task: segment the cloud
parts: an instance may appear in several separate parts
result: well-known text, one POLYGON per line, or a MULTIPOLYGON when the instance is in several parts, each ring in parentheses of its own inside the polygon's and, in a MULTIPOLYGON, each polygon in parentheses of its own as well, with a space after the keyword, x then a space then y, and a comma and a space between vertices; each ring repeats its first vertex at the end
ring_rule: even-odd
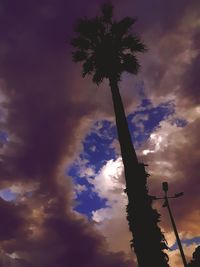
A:
MULTIPOLYGON (((74 66, 69 58, 70 50, 66 42, 66 38, 71 38, 72 22, 83 10, 76 11, 72 17, 68 16, 70 8, 66 1, 51 1, 47 4, 31 1, 27 6, 27 2, 22 0, 16 5, 7 1, 1 1, 1 25, 5 25, 1 31, 0 47, 1 107, 1 129, 8 134, 8 141, 1 150, 0 159, 0 185, 1 189, 10 188, 20 196, 13 202, 0 201, 1 220, 0 243, 5 266, 12 264, 23 266, 39 267, 72 266, 99 266, 103 267, 114 266, 132 266, 131 261, 126 258, 122 252, 110 252, 104 239, 84 217, 73 212, 73 195, 69 177, 63 177, 66 168, 81 148, 81 142, 94 118, 104 115, 113 117, 110 93, 104 84, 100 89, 95 89, 89 79, 83 80, 80 76, 80 68, 74 66), (11 260, 14 254, 16 259, 11 260), (5 256, 10 254, 10 258, 5 256)), ((91 173, 88 168, 85 173, 91 173)), ((79 191, 85 189, 78 187, 79 191)))
POLYGON ((127 256, 133 258, 133 252, 131 251, 129 243, 130 243, 131 237, 130 233, 128 229, 128 224, 126 218, 126 209, 127 201, 125 193, 123 191, 125 187, 125 183, 123 170, 123 166, 121 157, 115 160, 111 159, 105 163, 93 179, 89 179, 89 181, 94 187, 94 191, 98 194, 100 198, 104 198, 107 200, 106 207, 96 210, 92 212, 92 218, 96 223, 96 228, 100 230, 105 237, 111 250, 117 252, 121 251, 125 251, 127 256))
MULTIPOLYGON (((182 266, 183 264, 182 259, 180 255, 180 251, 177 249, 171 252, 170 253, 171 257, 170 255, 170 262, 169 260, 170 266, 182 266)), ((196 244, 192 243, 194 244, 188 245, 190 246, 183 245, 183 249, 186 257, 187 262, 189 263, 192 257, 191 256, 193 253, 196 247, 196 244)))
POLYGON ((108 198, 110 202, 114 201, 116 196, 115 195, 116 190, 119 194, 122 190, 124 185, 124 181, 122 180, 120 181, 123 171, 123 167, 122 160, 123 159, 119 158, 115 160, 110 160, 106 162, 106 163, 101 169, 97 175, 94 179, 88 179, 90 183, 94 185, 94 190, 103 198, 108 198))
MULTIPOLYGON (((1 30, 0 51, 0 65, 1 89, 0 100, 1 106, 0 117, 1 129, 8 134, 8 142, 0 150, 0 188, 16 187, 19 183, 21 197, 15 204, 0 200, 0 209, 3 216, 0 236, 1 246, 5 252, 17 255, 34 266, 64 266, 65 262, 72 266, 111 266, 132 266, 121 253, 109 253, 103 239, 90 224, 81 217, 72 213, 73 197, 69 177, 63 177, 64 169, 74 158, 81 148, 81 142, 85 136, 93 118, 113 118, 113 109, 107 83, 96 89, 89 78, 84 81, 80 76, 80 67, 72 65, 69 55, 71 49, 64 41, 71 39, 73 25, 76 18, 94 11, 100 1, 91 4, 91 1, 67 3, 67 1, 49 1, 48 3, 22 0, 18 3, 2 0, 0 8, 1 18, 0 25, 4 25, 1 30), (30 192, 21 190, 28 186, 35 188, 30 192)), ((168 122, 161 124, 153 135, 162 138, 156 153, 149 153, 145 159, 149 162, 154 175, 159 181, 152 186, 152 191, 160 191, 160 176, 165 169, 171 178, 173 191, 185 190, 186 194, 182 200, 183 210, 177 201, 173 203, 182 236, 193 236, 199 234, 198 225, 199 217, 198 208, 199 198, 198 165, 199 151, 198 134, 199 124, 197 106, 199 102, 198 82, 199 58, 199 1, 168 1, 164 4, 157 0, 147 1, 131 1, 116 1, 117 16, 135 15, 139 18, 137 26, 150 51, 141 57, 142 71, 137 80, 126 77, 126 81, 120 85, 125 89, 123 95, 126 107, 130 110, 136 105, 138 92, 133 92, 134 84, 144 79, 145 87, 155 103, 164 98, 175 99, 178 112, 190 122, 184 129, 177 129, 168 122)), ((124 209, 124 203, 118 200, 124 196, 116 197, 124 184, 115 177, 109 180, 110 184, 103 185, 99 177, 94 185, 99 194, 110 197, 111 208, 94 212, 94 219, 103 221, 99 229, 108 236, 110 249, 128 251, 128 239, 124 209), (106 219, 107 214, 112 215, 111 219, 106 219), (117 242, 120 235, 122 242, 117 242)), ((156 142, 156 138, 143 149, 156 150, 152 146, 156 142)), ((29 264, 21 263, 22 267, 29 264)))
MULTIPOLYGON (((198 130, 200 126, 200 121, 196 113, 194 109, 188 113, 191 120, 191 113, 194 113, 193 120, 184 127, 177 127, 171 125, 170 121, 165 121, 161 123, 159 128, 154 133, 155 139, 150 138, 149 142, 145 145, 148 149, 142 151, 149 151, 146 157, 142 156, 144 161, 149 164, 149 171, 152 176, 149 180, 149 184, 152 194, 158 196, 162 195, 161 183, 164 181, 169 181, 169 194, 173 196, 176 193, 183 191, 184 195, 182 198, 171 201, 171 206, 173 211, 180 235, 182 239, 193 238, 200 235, 199 226, 199 194, 199 175, 198 171, 199 159, 199 147, 200 147, 198 135, 198 130), (159 137, 163 138, 161 143, 158 142, 159 137)), ((170 231, 171 225, 167 211, 161 208, 162 203, 155 203, 162 215, 161 225, 165 228, 165 231, 170 231)), ((188 253, 188 247, 186 247, 186 253, 188 253)))
MULTIPOLYGON (((171 201, 172 210, 177 224, 181 239, 190 239, 200 235, 199 228, 199 185, 199 176, 198 172, 199 158, 199 145, 198 131, 200 124, 198 108, 192 108, 183 115, 188 124, 184 125, 174 124, 174 119, 177 115, 176 113, 170 116, 165 120, 161 121, 157 128, 152 133, 147 143, 142 146, 138 152, 139 155, 146 151, 141 157, 143 161, 149 165, 148 170, 152 176, 149 179, 149 184, 150 194, 158 196, 162 195, 162 188, 161 184, 164 180, 169 182, 169 194, 172 195, 181 191, 185 193, 182 198, 171 201)), ((124 250, 130 256, 130 249, 128 245, 130 238, 130 234, 128 230, 125 211, 126 199, 125 195, 123 194, 124 182, 121 159, 119 158, 115 160, 108 160, 91 182, 94 186, 94 190, 98 193, 101 198, 106 198, 108 207, 102 208, 93 212, 93 220, 97 222, 97 227, 107 238, 111 250, 116 251, 124 250), (121 243, 116 242, 120 236, 121 243)), ((155 202, 156 207, 162 215, 160 225, 164 232, 169 245, 170 246, 174 245, 175 241, 174 233, 172 231, 171 224, 167 210, 162 208, 162 201, 155 202)), ((175 266, 175 262, 181 266, 181 260, 179 259, 178 252, 168 252, 171 259, 171 266, 175 266)), ((191 247, 185 245, 185 250, 187 257, 191 258, 191 247)))
POLYGON ((26 208, 21 205, 14 204, 4 201, 1 197, 0 199, 0 205, 1 221, 0 240, 1 241, 8 240, 13 238, 19 235, 19 233, 24 233, 24 229, 26 224, 26 218, 23 217, 26 213, 26 208))

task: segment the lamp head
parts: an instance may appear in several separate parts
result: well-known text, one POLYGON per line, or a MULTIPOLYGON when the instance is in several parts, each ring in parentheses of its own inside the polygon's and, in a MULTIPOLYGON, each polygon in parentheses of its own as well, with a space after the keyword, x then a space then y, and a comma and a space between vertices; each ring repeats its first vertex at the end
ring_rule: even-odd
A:
POLYGON ((162 185, 163 191, 166 193, 168 190, 168 183, 167 182, 163 182, 162 185))

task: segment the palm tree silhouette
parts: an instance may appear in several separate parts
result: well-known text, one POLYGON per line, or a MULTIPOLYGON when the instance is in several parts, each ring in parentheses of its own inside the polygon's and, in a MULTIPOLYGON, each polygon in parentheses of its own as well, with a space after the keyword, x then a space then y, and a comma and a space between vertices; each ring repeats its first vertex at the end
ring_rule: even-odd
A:
POLYGON ((112 4, 107 3, 102 6, 101 15, 91 19, 85 17, 79 20, 75 28, 76 36, 71 43, 76 50, 73 53, 73 60, 76 62, 83 62, 83 67, 82 74, 84 78, 88 74, 93 76, 93 82, 98 85, 102 82, 104 78, 108 78, 111 89, 119 141, 120 145, 122 158, 124 166, 126 185, 126 191, 128 198, 127 213, 127 217, 129 224, 129 228, 132 233, 133 237, 131 244, 135 251, 139 266, 142 267, 152 266, 157 267, 164 267, 168 266, 168 257, 163 251, 166 247, 164 236, 157 225, 160 216, 156 210, 152 209, 152 198, 148 195, 147 184, 147 174, 143 164, 139 163, 132 142, 118 86, 122 72, 126 71, 133 74, 137 74, 140 66, 135 54, 145 52, 146 48, 145 46, 136 35, 131 33, 131 26, 135 23, 135 19, 128 17, 124 18, 118 22, 113 20, 113 8, 112 4))
POLYGON ((189 262, 187 266, 190 267, 199 267, 200 265, 200 246, 197 246, 193 254, 193 259, 189 262))

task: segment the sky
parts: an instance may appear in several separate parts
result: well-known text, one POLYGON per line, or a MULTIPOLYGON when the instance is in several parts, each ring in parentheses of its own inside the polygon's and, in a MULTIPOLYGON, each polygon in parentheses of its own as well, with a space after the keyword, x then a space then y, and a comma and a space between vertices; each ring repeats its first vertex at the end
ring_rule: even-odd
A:
MULTIPOLYGON (((86 16, 91 17, 98 15, 103 0, 72 1, 58 0, 0 0, 0 213, 1 217, 0 240, 0 265, 19 267, 63 267, 67 266, 100 267, 137 267, 136 260, 129 244, 131 238, 127 225, 125 209, 127 202, 124 190, 125 186, 123 168, 117 136, 110 90, 106 79, 99 87, 92 83, 91 77, 81 78, 81 65, 72 62, 70 41, 74 36, 74 27, 78 18, 86 16)), ((124 73, 119 85, 125 108, 132 138, 139 160, 148 165, 147 170, 150 175, 148 182, 149 194, 162 196, 162 181, 169 182, 169 193, 173 195, 178 192, 184 192, 184 196, 170 202, 188 262, 196 246, 200 244, 199 211, 200 195, 199 168, 200 146, 199 132, 200 126, 200 82, 198 78, 200 70, 200 2, 196 0, 161 1, 157 0, 113 0, 115 20, 128 16, 137 18, 133 31, 137 33, 149 49, 146 53, 139 56, 141 71, 136 77, 124 73)), ((171 267, 182 266, 174 235, 166 209, 162 207, 162 201, 156 201, 154 205, 161 214, 160 226, 171 248, 168 252, 171 267)))

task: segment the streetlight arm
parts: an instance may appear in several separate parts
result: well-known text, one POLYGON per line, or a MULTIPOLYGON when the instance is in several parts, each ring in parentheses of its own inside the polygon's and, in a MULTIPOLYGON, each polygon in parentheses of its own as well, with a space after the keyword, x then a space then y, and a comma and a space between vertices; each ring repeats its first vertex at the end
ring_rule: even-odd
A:
POLYGON ((176 198, 180 197, 184 195, 184 192, 179 192, 181 193, 177 193, 173 196, 176 198))

